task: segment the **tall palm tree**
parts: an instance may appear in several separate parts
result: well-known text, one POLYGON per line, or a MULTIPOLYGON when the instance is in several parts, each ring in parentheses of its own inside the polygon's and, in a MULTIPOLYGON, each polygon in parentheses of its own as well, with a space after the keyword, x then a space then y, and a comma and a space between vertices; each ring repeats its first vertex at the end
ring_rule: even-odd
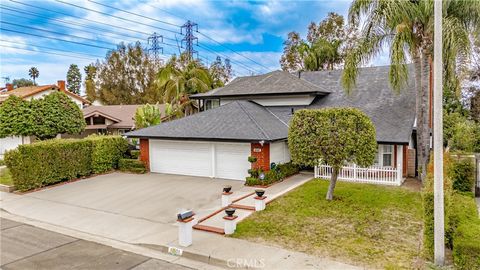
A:
POLYGON ((333 70, 334 66, 342 61, 342 57, 340 51, 341 41, 329 41, 323 38, 320 38, 316 41, 310 45, 304 42, 301 43, 298 49, 300 54, 303 55, 303 64, 306 70, 310 71, 327 70, 333 70))
POLYGON ((177 117, 180 113, 184 115, 192 114, 194 109, 193 103, 189 98, 190 95, 198 93, 203 93, 211 89, 212 89, 212 81, 210 76, 208 70, 197 61, 188 59, 185 55, 181 55, 179 59, 174 56, 164 67, 160 69, 156 82, 163 102, 176 108, 171 110, 174 111, 177 117))
POLYGON ((34 84, 36 84, 36 83, 35 79, 39 77, 39 72, 37 68, 35 67, 31 67, 29 70, 29 75, 33 80, 34 84))
MULTIPOLYGON (((362 34, 357 47, 347 54, 342 82, 347 92, 354 88, 359 66, 369 62, 374 56, 378 55, 385 46, 390 45, 390 66, 389 80, 394 90, 398 92, 403 87, 408 75, 407 62, 410 57, 414 65, 415 86, 416 90, 417 140, 418 149, 417 157, 422 179, 424 179, 429 156, 429 148, 430 130, 428 120, 428 107, 430 63, 433 58, 433 8, 434 4, 432 0, 393 1, 389 0, 354 0, 350 7, 349 14, 350 22, 357 23, 361 18, 365 18, 362 34)), ((448 0, 443 2, 444 9, 443 28, 445 83, 449 83, 457 80, 455 72, 458 56, 468 55, 470 51, 469 40, 469 31, 480 26, 480 2, 476 1, 461 0, 457 1, 448 0)))

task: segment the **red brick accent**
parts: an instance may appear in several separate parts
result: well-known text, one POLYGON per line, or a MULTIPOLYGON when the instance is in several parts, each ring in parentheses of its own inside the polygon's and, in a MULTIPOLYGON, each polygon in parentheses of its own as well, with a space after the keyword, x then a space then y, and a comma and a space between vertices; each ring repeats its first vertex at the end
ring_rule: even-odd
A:
POLYGON ((140 139, 140 159, 145 165, 148 171, 150 162, 149 161, 149 140, 147 139, 140 139))
POLYGON ((263 144, 263 146, 259 143, 251 143, 251 156, 253 156, 257 158, 256 162, 252 164, 252 169, 255 169, 260 168, 264 171, 269 171, 270 169, 270 144, 266 143, 263 144))
POLYGON ((7 83, 6 85, 7 91, 12 91, 13 89, 13 84, 7 83))
POLYGON ((416 153, 415 149, 408 149, 407 152, 407 176, 410 177, 415 177, 415 173, 416 169, 415 167, 416 153))
POLYGON ((58 86, 60 90, 65 91, 66 91, 65 81, 63 80, 58 80, 57 82, 57 86, 58 86))

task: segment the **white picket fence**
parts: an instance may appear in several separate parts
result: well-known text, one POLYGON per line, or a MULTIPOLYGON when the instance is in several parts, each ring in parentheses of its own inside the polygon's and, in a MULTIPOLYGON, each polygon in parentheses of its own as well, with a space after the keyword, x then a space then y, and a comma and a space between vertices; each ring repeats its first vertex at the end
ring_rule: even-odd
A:
MULTIPOLYGON (((354 165, 345 166, 339 171, 338 179, 343 181, 367 183, 387 185, 393 185, 400 186, 404 180, 401 168, 373 166, 366 168, 361 167, 354 165)), ((315 178, 330 178, 332 173, 332 167, 328 165, 317 165, 314 170, 315 178)))

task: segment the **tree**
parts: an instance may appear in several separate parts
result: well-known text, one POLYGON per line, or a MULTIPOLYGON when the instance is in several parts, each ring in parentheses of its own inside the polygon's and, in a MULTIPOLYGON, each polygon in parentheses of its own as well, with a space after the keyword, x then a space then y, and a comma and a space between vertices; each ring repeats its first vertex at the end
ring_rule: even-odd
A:
POLYGON ((37 68, 35 67, 31 67, 29 70, 29 75, 33 80, 33 81, 36 86, 36 78, 40 77, 39 76, 39 72, 37 68))
POLYGON ((87 99, 91 102, 95 101, 97 98, 96 88, 95 83, 96 71, 97 69, 95 65, 91 64, 84 67, 84 71, 86 75, 84 84, 87 97, 87 99))
POLYGON ((79 69, 77 65, 75 64, 71 64, 68 70, 67 75, 67 89, 71 92, 76 94, 80 94, 80 90, 82 77, 79 69))
POLYGON ((296 164, 310 166, 316 166, 320 160, 332 167, 332 174, 326 200, 333 200, 333 194, 339 171, 345 164, 351 162, 364 167, 372 165, 374 161, 377 151, 376 134, 374 125, 367 115, 355 108, 327 108, 325 109, 313 110, 305 109, 296 111, 290 123, 288 137, 288 143, 292 160, 296 164))
POLYGON ((230 80, 232 76, 231 71, 231 66, 227 65, 229 63, 226 58, 225 63, 222 63, 222 59, 218 56, 217 55, 216 59, 211 65, 208 71, 211 77, 212 84, 212 88, 222 87, 223 86, 230 80))
POLYGON ((11 136, 28 136, 33 134, 33 116, 34 114, 30 102, 26 101, 19 97, 14 95, 10 95, 0 106, 0 138, 3 138, 11 136))
POLYGON ((134 118, 135 122, 135 127, 138 129, 147 127, 155 125, 158 125, 161 121, 161 114, 158 105, 153 105, 147 104, 137 108, 136 111, 134 118))
POLYGON ((36 136, 41 140, 53 138, 58 134, 68 133, 69 134, 75 134, 83 131, 86 124, 81 110, 64 92, 55 92, 37 100, 26 101, 14 95, 9 96, 6 101, 0 105, 0 137, 15 136, 36 136))
POLYGON ((342 66, 345 53, 356 43, 356 31, 355 25, 349 26, 345 25, 343 16, 330 12, 327 17, 317 25, 315 22, 311 22, 308 29, 306 40, 303 40, 297 32, 290 32, 287 39, 284 43, 284 51, 280 61, 283 70, 293 72, 306 70, 313 71, 338 68, 342 66))
POLYGON ((123 44, 118 45, 116 50, 110 51, 103 62, 96 64, 96 74, 95 78, 96 96, 98 100, 107 105, 126 104, 141 104, 146 102, 153 103, 160 101, 155 93, 157 90, 154 81, 158 70, 154 62, 143 49, 141 43, 137 43, 127 45, 123 44))
POLYGON ((35 84, 32 80, 24 78, 19 78, 21 79, 14 79, 12 82, 13 87, 15 88, 31 86, 34 86, 35 84))
POLYGON ((156 81, 156 84, 159 90, 159 94, 163 103, 170 104, 169 106, 174 106, 169 111, 174 112, 175 116, 191 115, 194 111, 193 103, 189 98, 190 94, 203 93, 213 88, 213 83, 210 75, 208 71, 199 61, 193 60, 189 60, 185 54, 183 54, 178 58, 174 56, 168 62, 165 67, 161 68, 156 81))
MULTIPOLYGON (((433 58, 433 1, 372 1, 354 0, 350 7, 349 14, 349 21, 355 24, 365 17, 364 27, 357 46, 349 51, 345 60, 345 67, 342 79, 342 83, 347 92, 351 91, 354 87, 359 67, 367 63, 383 49, 386 45, 390 45, 390 60, 391 64, 389 76, 390 83, 395 91, 400 91, 407 80, 408 75, 407 62, 409 58, 413 60, 414 70, 416 95, 417 131, 417 156, 421 178, 425 178, 430 148, 429 144, 430 136, 428 107, 430 62, 433 58)), ((446 87, 450 87, 457 79, 455 74, 456 64, 459 55, 468 55, 470 47, 468 37, 471 30, 479 27, 480 15, 480 1, 444 1, 444 9, 448 12, 443 12, 444 16, 443 20, 444 76, 446 87)))

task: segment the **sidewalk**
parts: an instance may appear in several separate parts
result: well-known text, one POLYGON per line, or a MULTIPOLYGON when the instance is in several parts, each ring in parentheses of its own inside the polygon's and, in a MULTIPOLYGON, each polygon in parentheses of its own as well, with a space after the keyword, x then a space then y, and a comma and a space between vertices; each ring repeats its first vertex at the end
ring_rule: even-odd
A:
MULTIPOLYGON (((36 198, 30 196, 1 193, 1 208, 13 215, 24 217, 38 221, 43 224, 63 228, 107 240, 119 241, 128 244, 134 244, 167 253, 168 247, 177 246, 177 225, 157 222, 150 220, 104 211, 82 207, 36 198)), ((182 258, 194 260, 222 267, 249 268, 255 267, 265 269, 362 269, 327 259, 314 257, 301 253, 264 245, 205 232, 194 230, 193 235, 193 245, 183 249, 182 258)), ((312 175, 299 175, 266 189, 266 194, 270 200, 302 184, 312 178, 312 175)), ((251 192, 252 188, 246 187, 237 192, 238 197, 251 192)))

